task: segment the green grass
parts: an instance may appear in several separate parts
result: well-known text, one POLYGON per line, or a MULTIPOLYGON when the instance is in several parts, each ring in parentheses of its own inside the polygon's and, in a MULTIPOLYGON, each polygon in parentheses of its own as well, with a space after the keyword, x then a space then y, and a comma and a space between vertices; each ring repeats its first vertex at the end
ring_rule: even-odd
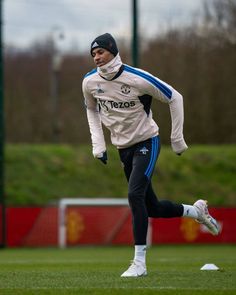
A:
MULTIPOLYGON (((54 202, 63 197, 105 197, 110 198, 127 197, 127 185, 116 148, 108 146, 108 165, 104 165, 92 157, 90 145, 71 146, 67 145, 22 145, 6 145, 6 200, 8 205, 43 205, 54 202)), ((236 166, 236 145, 204 146, 196 145, 191 147, 180 157, 176 156, 169 147, 163 146, 153 175, 153 186, 159 198, 172 200, 178 202, 192 203, 199 197, 207 198, 211 206, 236 206, 236 184, 235 180, 236 166)))
POLYGON ((120 274, 125 270, 133 254, 133 247, 85 247, 62 250, 56 249, 13 249, 0 251, 0 294, 28 295, 61 294, 69 295, 74 294, 94 294, 98 295, 113 294, 129 294, 133 295, 142 294, 208 294, 215 295, 236 294, 236 247, 228 245, 219 245, 171 246, 152 246, 148 251, 147 260, 148 276, 139 278, 121 278, 120 274), (213 263, 220 267, 220 271, 201 271, 200 268, 206 263, 213 263))

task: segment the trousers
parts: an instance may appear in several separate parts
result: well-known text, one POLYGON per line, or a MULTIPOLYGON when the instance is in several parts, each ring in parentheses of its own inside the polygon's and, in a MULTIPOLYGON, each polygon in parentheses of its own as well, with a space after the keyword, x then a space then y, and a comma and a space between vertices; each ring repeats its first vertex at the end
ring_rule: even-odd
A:
POLYGON ((160 139, 158 135, 147 140, 138 143, 130 147, 122 149, 119 149, 119 153, 120 159, 123 164, 124 171, 128 184, 128 199, 132 214, 132 220, 134 240, 135 245, 146 245, 148 225, 148 217, 157 218, 164 218, 179 217, 183 215, 183 205, 174 203, 168 200, 159 200, 153 190, 151 181, 156 162, 160 152, 160 139))

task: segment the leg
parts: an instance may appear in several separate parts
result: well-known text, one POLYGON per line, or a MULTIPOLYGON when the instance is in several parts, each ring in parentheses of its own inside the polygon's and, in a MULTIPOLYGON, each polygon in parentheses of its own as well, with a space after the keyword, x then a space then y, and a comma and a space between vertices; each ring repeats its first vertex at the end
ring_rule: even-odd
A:
POLYGON ((130 267, 122 275, 122 277, 135 277, 145 275, 147 274, 145 256, 146 258, 146 240, 148 224, 148 214, 145 201, 145 192, 146 192, 159 151, 158 138, 156 137, 136 145, 134 147, 120 151, 120 156, 124 166, 124 170, 129 184, 128 187, 128 194, 129 202, 132 213, 133 229, 135 244, 135 251, 134 260, 130 267))
POLYGON ((168 200, 158 200, 153 190, 151 182, 150 183, 147 189, 145 197, 145 200, 148 213, 148 216, 156 218, 160 217, 164 218, 179 217, 183 216, 183 205, 181 204, 176 204, 168 200))
POLYGON ((145 197, 147 189, 150 183, 151 178, 159 152, 159 137, 155 137, 151 139, 136 145, 133 156, 132 169, 129 179, 128 196, 133 218, 133 229, 134 235, 135 245, 146 245, 146 240, 148 224, 148 211, 146 206, 145 197))
POLYGON ((129 204, 131 209, 132 215, 133 230, 135 245, 146 245, 146 236, 148 221, 148 216, 145 204, 145 199, 144 195, 146 178, 144 177, 143 168, 141 170, 139 166, 144 166, 140 163, 144 160, 144 157, 139 157, 137 151, 136 152, 137 147, 136 145, 130 148, 119 150, 120 157, 122 162, 124 166, 124 170, 128 183, 128 194, 129 204), (139 235, 143 238, 138 238, 139 235))
POLYGON ((141 143, 131 148, 120 151, 121 160, 124 165, 124 169, 129 185, 129 203, 132 211, 133 223, 133 228, 135 244, 135 257, 131 266, 120 276, 125 277, 135 277, 145 275, 147 274, 145 261, 146 249, 144 246, 146 245, 146 241, 148 221, 148 216, 153 217, 171 217, 188 216, 193 218, 197 218, 200 222, 204 223, 212 232, 218 233, 218 227, 215 221, 209 214, 206 208, 204 201, 200 200, 195 203, 194 206, 184 205, 178 205, 166 200, 159 202, 152 188, 151 179, 154 168, 159 152, 159 142, 158 138, 153 138, 152 140, 141 143))

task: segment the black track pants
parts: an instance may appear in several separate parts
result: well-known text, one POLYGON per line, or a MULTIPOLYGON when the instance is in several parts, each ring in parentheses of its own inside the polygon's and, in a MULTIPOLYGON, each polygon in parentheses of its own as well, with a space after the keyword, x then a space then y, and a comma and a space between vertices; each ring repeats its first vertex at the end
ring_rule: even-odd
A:
POLYGON ((175 217, 179 217, 183 215, 183 205, 175 204, 170 201, 166 200, 159 201, 156 196, 152 188, 151 179, 155 165, 157 159, 160 151, 160 143, 159 136, 157 136, 134 145, 131 147, 123 149, 119 149, 120 158, 124 166, 124 170, 128 183, 128 195, 129 203, 132 213, 133 229, 135 245, 146 245, 146 240, 148 224, 148 217, 152 217, 156 218, 161 217, 166 218, 175 217))

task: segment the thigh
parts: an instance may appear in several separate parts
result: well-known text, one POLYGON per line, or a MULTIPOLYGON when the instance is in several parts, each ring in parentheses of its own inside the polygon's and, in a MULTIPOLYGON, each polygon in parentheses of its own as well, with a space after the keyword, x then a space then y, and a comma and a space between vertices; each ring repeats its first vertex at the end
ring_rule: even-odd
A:
POLYGON ((119 153, 120 159, 122 163, 125 175, 127 179, 127 181, 129 181, 132 170, 133 157, 134 153, 134 149, 133 147, 129 147, 131 148, 119 149, 119 153))
POLYGON ((129 183, 129 193, 137 194, 140 195, 144 195, 150 183, 151 179, 155 166, 156 161, 158 157, 160 148, 159 137, 154 137, 146 141, 140 143, 136 145, 133 158, 132 169, 130 176, 129 183))

